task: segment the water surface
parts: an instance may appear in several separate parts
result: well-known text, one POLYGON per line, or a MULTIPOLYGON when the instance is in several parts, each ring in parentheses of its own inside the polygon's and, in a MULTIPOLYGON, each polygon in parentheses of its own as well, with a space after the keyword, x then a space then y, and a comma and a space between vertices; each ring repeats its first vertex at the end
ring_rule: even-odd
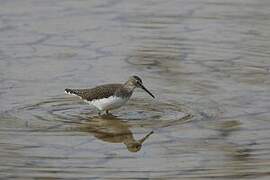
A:
POLYGON ((224 2, 213 0, 196 1, 192 0, 119 1, 113 0, 97 1, 73 1, 67 0, 37 1, 1 0, 0 13, 0 177, 4 179, 153 179, 268 179, 270 174, 270 136, 269 132, 270 102, 270 10, 269 0, 251 1, 231 0, 224 2), (113 116, 105 117, 97 117, 97 112, 79 99, 64 94, 64 88, 84 88, 111 82, 123 82, 134 73, 143 79, 145 85, 158 98, 154 99, 138 89, 126 106, 113 112, 113 116))

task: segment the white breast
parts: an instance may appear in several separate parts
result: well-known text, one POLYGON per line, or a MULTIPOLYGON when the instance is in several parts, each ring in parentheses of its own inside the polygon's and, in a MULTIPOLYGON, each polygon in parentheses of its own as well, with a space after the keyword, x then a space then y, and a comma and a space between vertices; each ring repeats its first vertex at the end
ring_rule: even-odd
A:
POLYGON ((126 103, 129 98, 125 98, 114 96, 110 96, 110 97, 97 100, 89 101, 85 101, 88 103, 94 106, 100 110, 101 111, 115 109, 120 107, 126 103))

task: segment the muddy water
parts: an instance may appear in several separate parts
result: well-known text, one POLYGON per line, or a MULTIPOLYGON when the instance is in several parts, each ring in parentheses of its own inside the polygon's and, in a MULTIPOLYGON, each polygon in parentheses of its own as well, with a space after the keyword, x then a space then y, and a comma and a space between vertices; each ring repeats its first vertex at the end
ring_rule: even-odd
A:
POLYGON ((234 0, 223 2, 215 0, 195 1, 191 0, 167 1, 117 1, 113 0, 99 1, 38 1, 0 0, 0 177, 4 179, 84 179, 150 179, 154 178, 167 179, 235 179, 268 179, 270 175, 270 109, 270 1, 234 0), (154 99, 138 89, 127 106, 113 112, 113 116, 98 117, 95 110, 76 98, 63 94, 65 87, 90 87, 107 82, 124 82, 132 73, 141 76, 145 85, 158 97, 154 99))

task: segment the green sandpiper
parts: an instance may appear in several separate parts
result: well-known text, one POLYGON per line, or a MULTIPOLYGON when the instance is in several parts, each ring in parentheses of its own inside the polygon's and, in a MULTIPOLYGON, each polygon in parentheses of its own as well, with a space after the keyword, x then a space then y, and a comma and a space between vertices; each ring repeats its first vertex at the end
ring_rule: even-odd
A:
POLYGON ((132 94, 135 88, 140 88, 147 92, 148 94, 154 98, 155 98, 155 96, 143 86, 142 79, 137 76, 132 76, 123 84, 108 84, 102 85, 89 89, 65 89, 66 93, 78 96, 86 102, 96 107, 99 111, 99 115, 104 111, 108 114, 110 110, 118 108, 122 106, 128 101, 132 94))

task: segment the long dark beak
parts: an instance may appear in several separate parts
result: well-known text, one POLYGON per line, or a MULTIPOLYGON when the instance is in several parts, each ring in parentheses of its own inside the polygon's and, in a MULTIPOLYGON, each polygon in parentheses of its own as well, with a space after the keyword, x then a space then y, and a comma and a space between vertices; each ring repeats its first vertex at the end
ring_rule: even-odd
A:
POLYGON ((152 130, 150 133, 149 133, 144 137, 140 140, 139 141, 140 144, 142 144, 150 135, 154 133, 152 130))
POLYGON ((139 84, 142 89, 148 93, 148 94, 154 98, 156 97, 149 91, 141 84, 139 84))

